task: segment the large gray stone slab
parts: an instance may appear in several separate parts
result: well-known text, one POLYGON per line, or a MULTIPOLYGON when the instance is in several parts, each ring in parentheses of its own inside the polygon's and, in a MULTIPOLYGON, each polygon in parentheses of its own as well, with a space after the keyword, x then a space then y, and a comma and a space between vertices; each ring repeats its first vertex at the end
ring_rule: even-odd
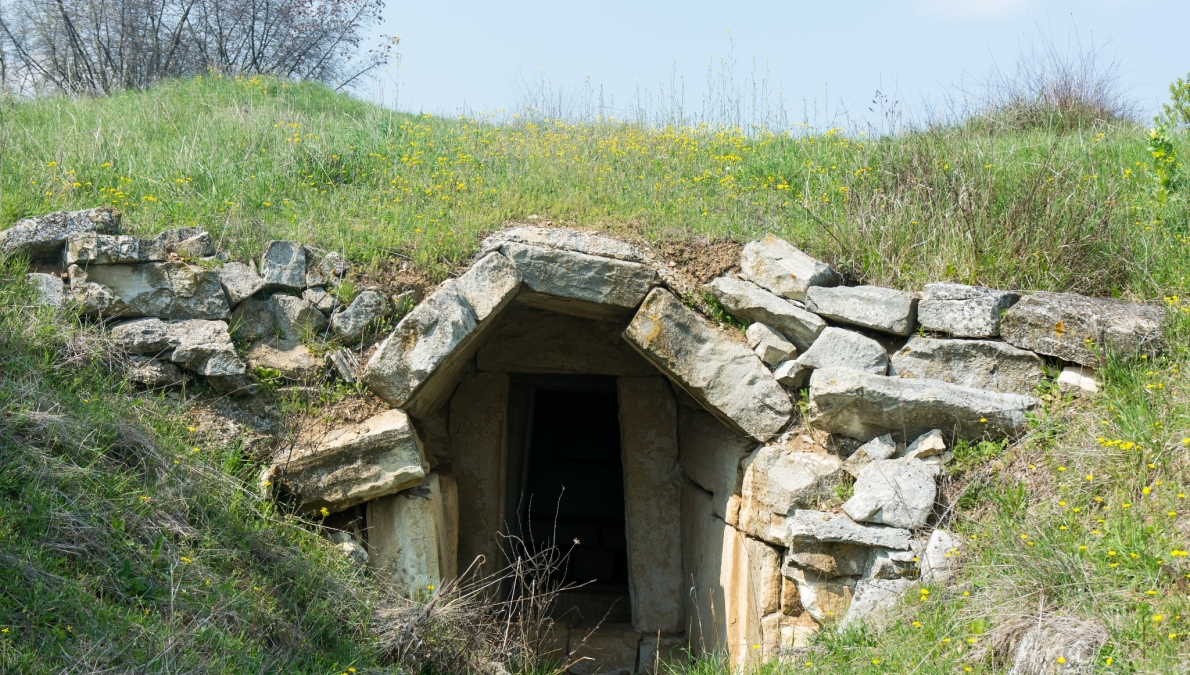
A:
POLYGON ((203 319, 212 320, 227 319, 229 315, 228 303, 217 275, 214 271, 180 262, 166 262, 129 265, 98 265, 84 269, 76 265, 70 267, 71 291, 75 298, 82 305, 84 313, 109 317, 152 316, 165 319, 203 319))
POLYGON ((300 242, 292 241, 270 241, 266 246, 261 259, 260 271, 266 286, 272 288, 299 290, 305 287, 306 267, 306 252, 300 242))
POLYGON ((815 287, 807 293, 806 308, 828 319, 895 335, 908 336, 915 330, 918 299, 914 294, 903 291, 873 286, 827 288, 815 287))
POLYGON ((637 307, 657 280, 657 272, 649 265, 575 252, 509 242, 501 246, 501 252, 514 263, 528 291, 551 297, 625 309, 637 307))
POLYGON ((940 339, 914 336, 892 357, 888 374, 904 378, 933 379, 980 389, 1029 395, 1044 377, 1043 362, 1036 354, 998 341, 976 340, 940 339))
POLYGON ((353 344, 359 341, 370 326, 374 326, 387 317, 392 312, 392 307, 387 296, 377 291, 367 290, 359 294, 348 307, 336 313, 331 317, 330 324, 333 331, 338 336, 347 344, 353 344))
POLYGON ((625 331, 626 339, 649 360, 707 408, 733 427, 758 440, 766 441, 780 432, 789 422, 793 409, 789 397, 762 362, 746 345, 735 341, 714 327, 704 318, 686 307, 668 291, 657 289, 649 294, 625 331))
POLYGON ((682 605, 674 600, 681 595, 682 582, 680 473, 678 446, 678 407, 669 383, 662 376, 647 377, 622 377, 617 379, 617 391, 624 484, 624 495, 629 585, 633 628, 644 633, 677 632, 683 629, 682 605))
POLYGON ((71 212, 57 212, 18 221, 10 228, 0 232, 0 254, 25 254, 34 260, 58 262, 67 238, 76 233, 92 231, 107 234, 120 234, 120 213, 111 207, 99 207, 86 210, 71 212))
POLYGON ((915 529, 924 526, 933 509, 937 490, 934 471, 918 459, 903 458, 872 461, 861 469, 854 487, 853 496, 842 506, 842 510, 855 521, 886 525, 907 529, 915 529))
POLYGON ((820 317, 751 282, 730 277, 719 277, 703 287, 732 315, 746 322, 758 322, 766 324, 778 330, 802 352, 810 348, 827 324, 820 317))
POLYGON ((953 337, 970 338, 990 338, 999 336, 1002 313, 1020 299, 1019 293, 951 283, 933 283, 925 285, 918 307, 918 321, 924 330, 948 334, 953 337))
POLYGON ((460 521, 458 537, 458 559, 461 570, 476 564, 476 570, 490 575, 503 567, 502 534, 507 534, 506 502, 508 451, 506 421, 509 397, 509 378, 506 374, 474 373, 463 378, 449 402, 449 456, 457 485, 460 512, 468 516, 460 521))
POLYGON ((1099 366, 1106 349, 1124 355, 1157 351, 1163 344, 1164 309, 1158 306, 1127 302, 1105 298, 1090 298, 1076 294, 1040 292, 1024 297, 1005 314, 1001 326, 1001 333, 1005 341, 1017 347, 1087 366, 1099 366))
POLYGON ((834 286, 842 282, 839 274, 827 264, 817 260, 783 240, 768 233, 763 240, 746 243, 741 255, 741 273, 745 278, 782 297, 803 302, 806 298, 808 288, 816 286, 834 286))
POLYGON ((229 262, 223 265, 217 272, 220 281, 227 295, 230 307, 234 308, 264 288, 265 282, 258 274, 254 263, 229 262))
POLYGON ((266 477, 296 499, 300 511, 315 511, 325 508, 333 512, 415 486, 423 480, 429 471, 418 436, 404 412, 394 408, 362 422, 330 431, 315 443, 300 445, 291 451, 284 450, 274 457, 266 477))
POLYGON ((763 447, 750 454, 744 461, 739 516, 739 529, 757 538, 781 545, 785 542, 785 518, 797 509, 811 507, 819 500, 832 494, 835 487, 841 482, 844 472, 840 458, 824 453, 800 452, 775 444, 763 447))
POLYGON ((435 474, 430 474, 415 485, 402 491, 369 501, 367 511, 369 530, 369 566, 379 574, 389 579, 409 597, 426 598, 446 580, 453 578, 446 540, 450 534, 447 522, 447 497, 442 478, 435 474))
POLYGON ((67 301, 69 289, 58 275, 42 273, 28 273, 25 279, 33 288, 36 304, 59 308, 65 307, 67 301))
POLYGON ((502 230, 486 238, 481 246, 481 251, 488 252, 498 250, 509 243, 513 243, 575 252, 595 256, 639 263, 647 263, 646 257, 632 245, 619 240, 580 230, 561 228, 533 226, 520 226, 502 230))
POLYGON ((147 242, 135 236, 102 234, 94 231, 86 231, 73 234, 67 238, 63 251, 63 265, 68 266, 74 264, 84 265, 129 264, 154 261, 163 261, 164 257, 151 257, 152 252, 147 242))
POLYGON ((947 436, 971 440, 982 438, 1016 438, 1028 429, 1027 412, 1035 408, 1038 402, 1032 397, 1015 394, 992 392, 934 380, 915 380, 874 375, 846 369, 829 368, 816 370, 810 380, 810 410, 808 421, 817 427, 864 441, 889 433, 898 438, 911 440, 932 429, 941 429, 947 436))
POLYGON ((431 385, 411 411, 416 415, 434 410, 443 402, 463 374, 461 369, 479 348, 484 327, 494 325, 493 319, 507 306, 521 286, 519 275, 499 253, 487 255, 459 279, 448 281, 401 319, 391 335, 383 341, 366 365, 362 380, 374 393, 394 405, 405 405, 427 385, 431 385), (442 375, 439 385, 429 381, 440 370, 442 375))
POLYGON ((857 332, 835 327, 826 327, 810 349, 793 360, 780 365, 774 373, 779 383, 787 387, 796 389, 804 386, 810 375, 815 369, 833 367, 846 368, 879 375, 886 374, 888 367, 888 353, 880 343, 857 332))
POLYGON ((499 317, 491 335, 477 353, 477 366, 480 371, 527 373, 562 373, 604 375, 649 375, 657 372, 622 338, 625 322, 595 320, 569 316, 514 305, 499 317))
POLYGON ((906 529, 874 525, 857 524, 845 515, 834 515, 819 511, 799 509, 788 518, 786 523, 787 546, 795 549, 807 543, 842 543, 901 550, 908 550, 910 546, 910 533, 906 529))

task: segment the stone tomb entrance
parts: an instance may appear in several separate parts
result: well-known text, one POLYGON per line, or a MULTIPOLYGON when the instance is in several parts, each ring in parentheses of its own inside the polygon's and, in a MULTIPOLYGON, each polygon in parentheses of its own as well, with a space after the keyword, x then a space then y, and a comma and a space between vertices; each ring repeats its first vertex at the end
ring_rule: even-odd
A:
POLYGON ((434 471, 449 471, 458 485, 458 565, 463 570, 481 555, 489 573, 503 565, 508 535, 518 536, 529 549, 554 544, 571 554, 560 581, 584 587, 564 594, 556 613, 569 625, 630 624, 635 632, 677 635, 683 632, 681 543, 680 538, 681 476, 678 462, 676 393, 663 375, 631 349, 621 336, 630 317, 577 317, 530 307, 514 301, 492 328, 491 335, 477 351, 472 371, 465 375, 444 409, 429 416, 448 429, 446 451, 426 448, 446 461, 434 471))

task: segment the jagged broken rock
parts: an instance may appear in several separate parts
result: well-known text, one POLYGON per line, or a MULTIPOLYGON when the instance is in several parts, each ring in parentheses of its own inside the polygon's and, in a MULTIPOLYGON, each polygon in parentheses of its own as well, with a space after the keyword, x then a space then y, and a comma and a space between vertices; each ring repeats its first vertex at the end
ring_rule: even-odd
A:
POLYGON ((262 256, 260 270, 265 286, 271 288, 297 290, 304 288, 306 275, 306 252, 300 242, 292 241, 269 241, 262 256))
POLYGON ((783 572, 786 577, 793 577, 795 567, 812 571, 826 577, 853 576, 863 575, 870 566, 871 547, 846 543, 827 543, 813 541, 799 544, 787 550, 783 572))
POLYGON ((896 607, 904 593, 916 583, 912 580, 904 579, 861 579, 856 585, 845 615, 840 624, 840 628, 845 630, 851 626, 860 623, 876 624, 896 607))
POLYGON ((828 319, 895 335, 906 336, 915 331, 918 299, 914 294, 898 290, 874 286, 840 287, 814 287, 807 293, 806 308, 828 319))
POLYGON ((345 557, 360 565, 364 565, 368 563, 369 556, 365 548, 359 544, 351 534, 345 531, 337 530, 330 533, 329 538, 336 546, 345 557))
POLYGON ((905 378, 934 379, 980 389, 1029 395, 1044 378, 1043 361, 1035 354, 998 341, 978 340, 942 339, 914 336, 891 359, 889 374, 905 378))
POLYGON ((782 445, 769 445, 756 450, 744 460, 742 486, 740 497, 739 529, 753 536, 775 544, 783 544, 785 540, 785 518, 795 510, 811 506, 819 499, 830 495, 843 477, 842 462, 835 456, 825 453, 800 452, 789 449, 782 445))
POLYGON ((303 383, 313 383, 321 379, 325 368, 324 361, 314 356, 304 344, 273 338, 256 343, 247 353, 248 364, 254 368, 263 368, 277 371, 283 379, 303 383))
POLYGON ((228 299, 230 307, 234 308, 264 288, 265 282, 258 274, 254 263, 229 262, 220 267, 217 273, 228 299))
POLYGON ((303 291, 302 297, 320 311, 329 315, 341 305, 336 297, 321 287, 312 287, 303 291))
POLYGON ((842 507, 843 511, 855 521, 886 525, 911 530, 924 526, 933 508, 937 491, 934 472, 918 459, 905 458, 872 461, 861 469, 854 487, 854 494, 842 507))
POLYGON ((358 373, 360 364, 354 353, 347 349, 339 349, 326 354, 326 361, 346 383, 351 384, 358 382, 358 373))
POLYGON ((174 343, 174 349, 169 358, 175 363, 202 376, 218 390, 230 393, 250 393, 251 384, 246 366, 237 354, 231 341, 226 321, 185 320, 167 324, 167 338, 174 343))
POLYGON ((1040 292, 1024 297, 1005 313, 1001 326, 1003 340, 1017 347, 1094 368, 1100 364, 1107 349, 1123 355, 1157 352, 1163 344, 1164 309, 1158 306, 1127 302, 1108 298, 1093 298, 1071 293, 1040 292))
POLYGON ((333 512, 411 487, 421 482, 429 471, 420 440, 404 411, 393 409, 370 418, 363 422, 327 432, 318 442, 296 447, 292 452, 285 450, 275 456, 265 478, 296 497, 299 510, 308 511, 326 508, 333 512))
POLYGON ((935 529, 931 534, 920 556, 920 571, 922 582, 928 584, 947 584, 954 578, 959 566, 959 560, 964 544, 961 538, 945 530, 935 529))
POLYGON ((245 343, 249 343, 262 339, 277 337, 277 324, 271 303, 268 299, 248 298, 240 303, 231 315, 230 326, 231 332, 235 339, 245 343))
POLYGON ((95 231, 86 231, 73 234, 67 238, 63 252, 63 265, 68 266, 74 264, 87 265, 130 264, 154 261, 163 261, 163 257, 154 258, 147 243, 135 236, 102 234, 95 231))
POLYGON ((58 262, 67 238, 74 234, 84 232, 96 232, 106 234, 120 234, 120 213, 108 206, 73 212, 57 212, 18 221, 13 227, 0 232, 0 254, 9 255, 22 253, 37 261, 58 262))
POLYGON ((1019 300, 1020 295, 1014 292, 950 283, 931 283, 925 285, 918 308, 918 320, 922 328, 928 331, 943 333, 958 338, 993 338, 999 336, 1001 319, 1004 312, 1019 300))
POLYGON ((186 259, 199 259, 216 255, 214 245, 208 233, 200 227, 184 227, 163 231, 150 240, 144 240, 143 246, 146 250, 150 260, 165 260, 171 253, 186 259))
POLYGON ((786 299, 801 301, 806 300, 808 288, 834 286, 842 282, 839 274, 828 265, 810 256, 783 240, 770 233, 760 241, 750 242, 744 246, 741 256, 741 275, 760 286, 786 299))
POLYGON ((818 623, 825 625, 835 624, 844 617, 853 598, 854 590, 858 580, 854 577, 831 577, 809 570, 789 568, 790 576, 796 583, 801 605, 818 623))
POLYGON ((934 429, 919 436, 907 446, 904 453, 905 457, 923 460, 944 454, 948 450, 941 429, 934 429))
POLYGON ((795 548, 808 543, 827 542, 845 543, 907 551, 910 547, 910 533, 906 529, 876 525, 864 525, 856 523, 844 514, 834 515, 824 512, 805 509, 798 509, 787 519, 786 544, 789 548, 795 548))
POLYGON ((704 287, 723 307, 729 314, 747 322, 758 322, 766 324, 777 330, 803 352, 813 344, 827 324, 820 317, 787 300, 748 281, 726 276, 717 278, 704 287))
POLYGON ((1061 392, 1075 396, 1089 395, 1098 393, 1100 386, 1100 382, 1093 369, 1083 366, 1065 366, 1056 380, 1061 392))
POLYGON ((1038 401, 1030 396, 985 391, 935 380, 915 380, 874 375, 837 367, 815 370, 810 383, 810 412, 808 420, 814 426, 864 441, 889 433, 908 440, 935 428, 941 428, 945 435, 970 440, 987 437, 1016 439, 1027 430, 1028 422, 1027 413, 1037 407, 1038 401))
POLYGON ((151 316, 166 319, 199 319, 214 320, 227 319, 229 314, 227 299, 215 272, 201 267, 179 262, 165 262, 128 265, 96 265, 85 269, 75 264, 69 268, 71 291, 85 314, 114 318, 119 317, 151 316))
POLYGON ((857 448, 843 463, 844 470, 854 477, 858 477, 860 470, 869 463, 875 460, 889 459, 896 454, 898 447, 890 434, 874 438, 857 448))
POLYGON ((330 322, 332 330, 347 344, 354 344, 362 338, 366 329, 387 317, 392 312, 388 297, 378 291, 366 290, 359 294, 348 307, 334 314, 330 322))
POLYGON ((317 337, 327 328, 327 318, 309 302, 302 298, 278 293, 269 297, 269 305, 278 331, 285 340, 297 342, 317 337))
POLYGON ((336 287, 349 272, 351 268, 350 264, 342 254, 334 251, 328 252, 308 246, 305 247, 306 255, 305 286, 310 287, 336 287))
POLYGON ((730 425, 756 440, 766 441, 780 432, 788 423, 793 411, 793 405, 788 396, 759 358, 744 345, 731 339, 711 325, 705 318, 686 307, 668 291, 657 289, 649 294, 625 331, 624 337, 648 360, 682 386, 685 391, 730 425))
POLYGON ((835 327, 826 327, 810 349, 793 361, 781 364, 774 374, 783 386, 793 389, 800 389, 815 369, 833 367, 846 368, 883 376, 888 371, 888 355, 884 347, 874 340, 857 332, 835 327))
POLYGON ((762 323, 754 323, 746 329, 746 339, 749 346, 761 359, 765 364, 771 367, 796 356, 797 351, 796 347, 777 331, 762 323))
MULTIPOLYGON (((919 559, 913 548, 906 550, 895 550, 880 548, 870 548, 869 566, 862 575, 866 578, 879 579, 899 579, 906 578, 915 579, 919 577, 919 559)), ((911 545, 917 548, 918 544, 915 543, 911 545)))
POLYGON ((68 296, 68 288, 58 275, 42 273, 28 273, 25 280, 33 287, 36 304, 59 308, 63 308, 66 304, 68 296))

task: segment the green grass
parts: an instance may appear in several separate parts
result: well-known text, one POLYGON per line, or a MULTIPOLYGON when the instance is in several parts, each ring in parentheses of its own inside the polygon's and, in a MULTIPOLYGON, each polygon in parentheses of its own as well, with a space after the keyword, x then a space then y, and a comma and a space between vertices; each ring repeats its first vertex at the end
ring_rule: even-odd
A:
MULTIPOLYGON (((878 673, 1004 673, 1006 666, 980 651, 1009 617, 1038 610, 1104 621, 1111 637, 1095 673, 1165 673, 1185 670, 1190 618, 1185 590, 1190 531, 1188 470, 1190 336, 1186 276, 1190 253, 1190 209, 1185 193, 1166 195, 1155 189, 1145 128, 1126 122, 1030 129, 986 119, 877 139, 831 133, 795 138, 710 129, 650 130, 624 125, 526 121, 505 126, 384 111, 313 85, 207 77, 106 98, 3 102, 0 228, 23 216, 108 202, 123 209, 128 230, 147 233, 179 225, 203 225, 234 255, 254 258, 269 238, 295 238, 345 252, 382 277, 402 262, 438 280, 472 255, 482 234, 533 215, 659 243, 698 236, 746 241, 771 230, 840 268, 850 280, 914 289, 928 281, 947 280, 1033 290, 1069 290, 1168 302, 1168 351, 1156 360, 1107 360, 1103 393, 1089 401, 1065 399, 1052 390, 1029 438, 1010 447, 989 443, 961 448, 945 485, 958 508, 950 526, 972 541, 960 583, 906 599, 885 631, 824 632, 812 651, 772 672, 878 673)), ((190 448, 183 413, 167 400, 137 397, 87 345, 95 337, 69 319, 31 308, 17 263, 9 263, 0 280, 0 626, 0 663, 19 673, 108 667, 117 672, 337 672, 378 666, 368 633, 369 589, 308 530, 247 491, 256 467, 241 451, 190 448)), ((1182 157, 1190 152, 1183 134, 1173 141, 1182 157)))

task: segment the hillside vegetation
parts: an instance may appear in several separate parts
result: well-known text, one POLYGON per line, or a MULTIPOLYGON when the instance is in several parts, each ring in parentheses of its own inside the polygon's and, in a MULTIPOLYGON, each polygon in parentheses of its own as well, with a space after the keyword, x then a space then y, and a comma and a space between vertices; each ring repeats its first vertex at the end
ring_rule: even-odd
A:
MULTIPOLYGON (((812 651, 773 672, 868 673, 1004 673, 1004 648, 1038 612, 1103 622, 1109 636, 1095 673, 1183 672, 1190 652, 1190 392, 1190 307, 1186 285, 1190 248, 1190 208, 1184 187, 1160 188, 1147 129, 1128 121, 1036 125, 997 115, 880 138, 834 131, 805 136, 749 135, 730 129, 646 129, 612 122, 587 124, 528 119, 504 125, 389 112, 312 85, 214 76, 166 83, 148 91, 90 99, 3 100, 0 229, 25 216, 110 203, 123 210, 126 231, 148 233, 182 225, 201 225, 232 255, 255 258, 266 240, 285 237, 343 251, 377 279, 389 279, 399 262, 428 282, 442 279, 471 255, 484 233, 531 216, 606 230, 696 258, 702 241, 751 239, 772 231, 843 270, 848 280, 911 289, 942 280, 1026 290, 1068 290, 1162 303, 1168 310, 1168 350, 1159 359, 1104 360, 1102 394, 1074 401, 1048 390, 1034 431, 1020 444, 961 446, 943 491, 955 508, 948 526, 971 541, 960 583, 909 598, 885 631, 824 632, 812 651)), ((257 460, 238 447, 216 450, 191 442, 185 408, 168 399, 135 394, 106 356, 99 330, 33 306, 19 259, 0 266, 0 648, 0 672, 385 672, 370 621, 382 593, 297 518, 277 511, 251 491, 257 460)), ((1176 155, 1190 156, 1186 134, 1172 135, 1176 155)))

